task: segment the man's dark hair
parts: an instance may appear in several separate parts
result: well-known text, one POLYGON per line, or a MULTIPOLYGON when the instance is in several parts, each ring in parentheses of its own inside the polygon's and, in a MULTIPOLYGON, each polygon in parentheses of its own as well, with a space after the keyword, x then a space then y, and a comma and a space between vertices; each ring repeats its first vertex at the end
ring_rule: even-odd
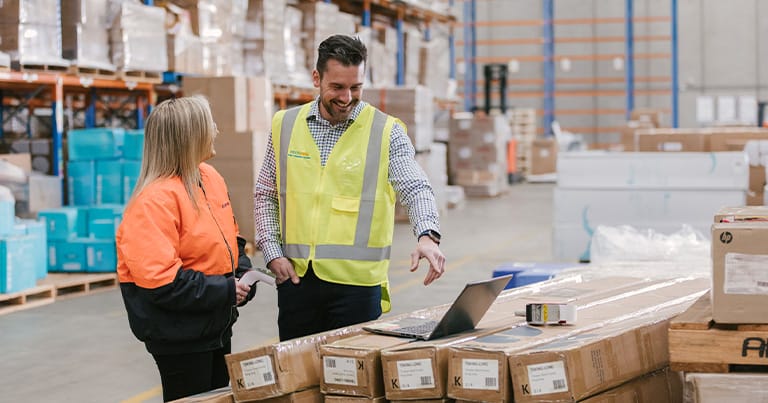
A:
POLYGON ((332 59, 337 61, 346 66, 358 66, 362 63, 365 63, 367 59, 367 48, 359 38, 346 35, 337 34, 327 38, 318 46, 318 57, 316 67, 321 76, 326 70, 328 60, 332 59))

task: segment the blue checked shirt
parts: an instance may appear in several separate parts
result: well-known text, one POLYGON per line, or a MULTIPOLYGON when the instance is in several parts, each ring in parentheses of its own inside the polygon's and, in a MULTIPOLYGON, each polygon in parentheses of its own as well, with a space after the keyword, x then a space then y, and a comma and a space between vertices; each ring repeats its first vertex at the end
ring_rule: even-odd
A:
MULTIPOLYGON (((403 127, 396 122, 391 132, 389 166, 389 180, 402 204, 406 209, 415 235, 429 229, 439 231, 439 218, 433 191, 424 172, 414 159, 415 150, 403 127)), ((280 233, 278 192, 276 180, 276 169, 274 149, 270 135, 263 165, 256 184, 254 199, 255 207, 256 241, 263 254, 266 263, 283 256, 280 233)), ((359 115, 366 104, 361 101, 355 108, 347 121, 333 126, 319 114, 317 98, 311 105, 307 118, 308 127, 314 140, 320 151, 321 163, 324 167, 330 153, 344 132, 359 115)))

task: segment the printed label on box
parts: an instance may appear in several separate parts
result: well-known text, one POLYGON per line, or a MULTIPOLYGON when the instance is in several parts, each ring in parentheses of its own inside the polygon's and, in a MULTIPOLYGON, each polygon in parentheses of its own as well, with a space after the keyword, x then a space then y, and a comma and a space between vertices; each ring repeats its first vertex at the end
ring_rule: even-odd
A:
POLYGON ((261 356, 252 359, 246 360, 240 362, 246 389, 250 389, 269 385, 275 383, 275 377, 270 356, 261 356))
POLYGON ((435 387, 434 378, 434 372, 431 364, 431 360, 427 359, 419 359, 415 360, 406 360, 397 362, 397 372, 401 390, 407 390, 427 388, 431 388, 435 387))
POLYGON ((529 365, 527 367, 531 395, 537 395, 561 392, 567 391, 568 387, 565 372, 564 363, 559 361, 529 365))
POLYGON ((764 270, 768 262, 768 255, 761 255, 734 253, 727 253, 725 256, 725 278, 723 286, 724 292, 726 294, 763 295, 768 295, 768 270, 764 270))
POLYGON ((499 364, 497 360, 469 359, 462 359, 462 370, 463 388, 468 389, 499 390, 499 364))
POLYGON ((356 368, 356 360, 353 358, 328 356, 323 359, 324 380, 327 384, 335 384, 357 386, 358 384, 356 368))

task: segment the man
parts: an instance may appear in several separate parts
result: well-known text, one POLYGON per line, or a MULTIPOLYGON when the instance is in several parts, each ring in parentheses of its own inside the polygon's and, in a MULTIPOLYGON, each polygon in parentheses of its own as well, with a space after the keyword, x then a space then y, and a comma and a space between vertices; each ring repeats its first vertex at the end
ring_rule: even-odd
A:
POLYGON ((312 74, 314 86, 320 89, 319 97, 308 104, 275 113, 264 164, 257 183, 255 195, 255 212, 258 244, 264 253, 266 265, 277 277, 279 339, 285 340, 372 320, 390 309, 387 274, 394 227, 394 209, 397 195, 407 210, 417 239, 416 249, 411 254, 411 271, 417 271, 420 259, 427 258, 430 267, 423 284, 427 286, 444 273, 445 258, 438 245, 440 240, 438 215, 432 189, 424 173, 414 159, 414 148, 407 136, 402 122, 361 101, 367 52, 360 39, 335 34, 319 44, 316 68, 312 74))

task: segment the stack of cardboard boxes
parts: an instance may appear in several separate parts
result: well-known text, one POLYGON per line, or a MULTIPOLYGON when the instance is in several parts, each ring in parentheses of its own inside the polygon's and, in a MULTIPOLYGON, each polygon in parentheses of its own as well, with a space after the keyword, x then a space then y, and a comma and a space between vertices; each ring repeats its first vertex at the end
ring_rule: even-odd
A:
POLYGON ((722 208, 715 216, 712 231, 712 289, 693 306, 673 321, 669 333, 670 354, 673 368, 686 372, 686 395, 691 403, 708 403, 726 401, 762 401, 765 397, 766 389, 762 383, 767 379, 765 375, 765 331, 768 327, 768 316, 765 311, 766 295, 766 280, 765 260, 768 255, 768 208, 762 206, 722 208))
MULTIPOLYGON (((270 345, 227 356, 234 400, 240 402, 263 401, 277 402, 352 401, 448 401, 457 400, 503 402, 516 401, 610 401, 618 396, 633 397, 645 402, 679 402, 682 396, 680 375, 670 372, 666 330, 670 318, 687 309, 709 286, 709 279, 691 277, 653 280, 628 277, 603 277, 589 280, 573 275, 503 292, 475 329, 435 340, 415 342, 409 339, 370 334, 355 326, 270 345), (573 304, 578 308, 577 323, 567 326, 530 326, 515 311, 524 310, 526 303, 543 301, 573 304)), ((410 313, 416 316, 435 319, 449 307, 444 305, 410 313)), ((376 322, 385 322, 395 318, 383 318, 376 322)))
POLYGON ((506 118, 501 115, 488 116, 470 115, 454 117, 451 122, 449 146, 449 173, 452 183, 463 187, 466 195, 471 196, 498 196, 505 190, 507 181, 507 142, 510 137, 510 128, 506 118))
POLYGON ((185 95, 203 94, 210 102, 214 120, 217 124, 219 132, 215 144, 217 156, 209 161, 226 180, 233 208, 240 230, 241 235, 251 242, 255 239, 255 228, 253 208, 254 187, 263 163, 268 137, 270 132, 274 98, 270 81, 265 77, 185 77, 183 88, 185 95))

